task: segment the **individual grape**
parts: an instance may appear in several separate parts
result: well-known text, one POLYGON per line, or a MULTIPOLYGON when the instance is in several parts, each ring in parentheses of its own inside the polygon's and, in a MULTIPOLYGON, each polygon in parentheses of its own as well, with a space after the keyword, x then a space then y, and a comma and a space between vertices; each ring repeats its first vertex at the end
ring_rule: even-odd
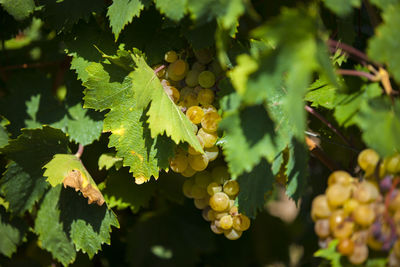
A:
POLYGON ((203 110, 205 114, 209 112, 217 112, 217 109, 212 105, 210 105, 206 104, 208 105, 203 105, 203 110))
POLYGON ((354 250, 354 242, 350 239, 342 239, 338 244, 337 248, 339 252, 343 255, 347 256, 352 254, 354 250))
POLYGON ((349 199, 344 203, 343 208, 344 213, 347 215, 351 214, 354 210, 359 204, 355 199, 351 198, 352 199, 349 199))
POLYGON ((174 103, 177 103, 180 97, 180 93, 179 92, 175 87, 171 86, 167 86, 163 87, 165 92, 174 103))
POLYGON ((327 198, 325 195, 318 195, 320 196, 315 197, 312 203, 312 206, 311 213, 314 220, 318 218, 328 218, 331 214, 331 210, 328 203, 327 198))
MULTIPOLYGON (((182 88, 180 92, 180 98, 181 96, 180 100, 184 100, 184 98, 191 94, 195 96, 197 98, 197 94, 196 96, 193 90, 193 88, 189 87, 185 86, 187 87, 182 88)), ((195 100, 197 101, 197 99, 195 100)))
POLYGON ((166 52, 164 56, 164 60, 169 63, 171 63, 175 62, 178 58, 178 56, 176 52, 171 50, 171 51, 166 52))
POLYGON ((200 128, 197 134, 204 142, 204 147, 206 148, 210 148, 214 146, 218 137, 216 133, 209 133, 203 130, 205 129, 201 128, 200 128))
POLYGON ((372 149, 364 149, 358 156, 358 163, 362 170, 370 172, 368 173, 371 174, 374 170, 379 160, 379 155, 372 149))
POLYGON ((206 208, 207 207, 209 202, 209 198, 207 197, 204 198, 194 199, 194 204, 196 208, 201 209, 201 210, 206 208))
POLYGON ((183 184, 182 191, 183 189, 183 193, 186 197, 190 198, 194 198, 193 197, 191 194, 192 188, 194 184, 194 180, 192 179, 187 179, 183 184))
POLYGON ((334 229, 344 222, 346 218, 346 215, 342 209, 340 209, 332 212, 332 213, 329 217, 330 227, 331 231, 334 231, 334 229))
POLYGON ((194 93, 194 92, 192 93, 187 95, 183 98, 182 102, 185 107, 189 108, 193 106, 197 106, 199 104, 197 98, 197 97, 194 93))
POLYGON ((199 74, 198 79, 198 83, 204 88, 208 88, 212 87, 215 83, 215 76, 212 72, 208 71, 203 71, 199 74))
POLYGON ((172 63, 168 66, 167 72, 170 72, 172 75, 177 76, 185 75, 187 71, 187 63, 183 60, 179 59, 172 63))
POLYGON ((197 99, 200 104, 204 106, 205 105, 210 105, 213 103, 214 99, 214 94, 213 90, 206 88, 204 89, 202 89, 198 92, 197 99))
POLYGON ((361 204, 353 211, 353 217, 355 222, 358 224, 362 226, 368 226, 372 224, 375 218, 375 213, 372 208, 369 205, 361 204))
MULTIPOLYGON (((193 155, 197 155, 202 154, 196 150, 191 146, 189 146, 188 151, 189 154, 193 155)), ((198 139, 200 145, 204 150, 204 142, 202 138, 200 136, 196 135, 197 140, 198 139)))
POLYGON ((336 226, 334 230, 333 231, 333 236, 338 239, 341 240, 341 239, 345 239, 351 236, 351 235, 354 231, 355 226, 354 222, 348 221, 344 221, 344 222, 336 226))
POLYGON ((232 240, 236 240, 241 237, 242 233, 242 231, 238 231, 238 230, 231 228, 233 229, 231 229, 224 231, 224 234, 227 239, 232 240))
POLYGON ((200 72, 204 71, 206 67, 201 63, 197 61, 195 62, 194 62, 192 66, 192 70, 194 70, 200 72))
POLYGON ((226 181, 223 186, 223 190, 227 195, 231 197, 232 196, 236 196, 239 192, 239 183, 237 181, 233 180, 228 180, 230 181, 226 181))
POLYGON ((354 232, 351 238, 355 245, 361 245, 366 244, 368 237, 368 231, 366 230, 362 230, 354 232))
POLYGON ((204 116, 204 112, 202 108, 198 106, 190 106, 186 112, 186 115, 192 123, 197 124, 199 124, 202 120, 204 116))
POLYGON ((386 170, 390 173, 395 174, 399 172, 400 172, 400 154, 395 154, 397 155, 392 156, 387 159, 386 166, 386 170))
MULTIPOLYGON (((367 243, 368 247, 374 250, 378 251, 382 250, 383 244, 383 243, 378 240, 372 235, 368 235, 367 243)), ((381 233, 379 233, 379 237, 382 237, 381 233)))
POLYGON ((340 184, 336 183, 328 187, 327 191, 326 189, 326 194, 329 205, 333 207, 341 206, 342 205, 350 198, 351 194, 351 187, 347 185, 347 186, 340 184))
POLYGON ((193 87, 194 87, 199 84, 198 81, 198 77, 200 73, 200 71, 191 69, 193 70, 189 70, 186 75, 185 82, 188 86, 193 87))
POLYGON ((177 152, 175 156, 170 161, 170 166, 173 171, 179 173, 181 173, 186 170, 187 167, 189 162, 185 152, 177 152))
POLYGON ((251 223, 249 218, 246 216, 242 214, 239 214, 233 217, 233 228, 240 231, 245 231, 248 229, 249 229, 251 223))
POLYGON ((213 221, 212 223, 211 221, 210 227, 213 233, 214 232, 216 234, 220 234, 224 233, 223 229, 219 228, 215 223, 215 221, 213 221))
POLYGON ((209 216, 209 211, 212 209, 208 206, 206 207, 202 210, 202 215, 203 219, 210 222, 211 221, 212 221, 209 216))
POLYGON ((210 184, 212 179, 211 174, 207 171, 202 171, 204 172, 197 173, 194 180, 196 185, 203 188, 207 188, 209 184, 210 184))
MULTIPOLYGON (((231 216, 235 216, 239 214, 238 209, 238 207, 233 205, 232 206, 229 211, 229 213, 231 216)), ((232 200, 234 204, 234 202, 232 199, 231 202, 232 200)))
POLYGON ((220 223, 220 227, 225 230, 227 230, 231 228, 232 228, 233 223, 233 219, 232 219, 231 215, 227 215, 223 216, 219 221, 220 223))
POLYGON ((195 171, 189 164, 186 169, 182 172, 181 173, 182 176, 187 177, 191 177, 196 173, 196 169, 195 171))
POLYGON ((359 184, 355 189, 353 193, 353 198, 358 201, 362 203, 366 203, 371 202, 375 200, 379 197, 380 193, 377 187, 372 183, 368 181, 364 180, 363 182, 359 183, 359 184))
POLYGON ((190 193, 193 198, 195 199, 199 199, 206 198, 208 195, 206 189, 195 184, 194 184, 190 193))
POLYGON ((235 201, 232 199, 230 199, 228 209, 227 209, 230 213, 231 208, 233 208, 235 204, 235 201))
POLYGON ((330 231, 329 220, 327 219, 320 219, 315 222, 314 229, 315 233, 321 238, 325 238, 329 236, 330 235, 330 231))
POLYGON ((211 172, 212 180, 218 184, 224 184, 225 181, 230 179, 230 176, 227 167, 222 165, 215 167, 211 172))
POLYGON ((217 131, 219 122, 221 121, 221 119, 220 115, 216 112, 207 112, 203 117, 201 121, 201 124, 204 129, 205 130, 210 133, 215 132, 217 131))
POLYGON ((328 178, 328 186, 330 186, 335 183, 339 183, 345 185, 347 185, 351 183, 352 179, 353 179, 351 175, 345 171, 338 170, 340 171, 334 171, 333 174, 332 172, 328 178))
POLYGON ((349 261, 353 264, 358 265, 356 264, 361 264, 366 261, 367 257, 368 259, 368 254, 369 254, 367 245, 355 245, 352 254, 348 256, 349 261))
POLYGON ((216 146, 212 146, 214 147, 206 148, 204 151, 208 158, 210 162, 214 160, 218 157, 219 151, 218 147, 216 146))
POLYGON ((208 49, 206 48, 202 48, 204 49, 198 49, 193 51, 196 58, 201 64, 207 64, 212 61, 213 57, 213 56, 212 52, 208 49))
POLYGON ((217 220, 216 219, 216 212, 210 207, 208 207, 208 211, 207 216, 210 220, 211 221, 217 220))
POLYGON ((189 154, 188 158, 189 164, 195 171, 201 171, 205 169, 208 165, 209 161, 206 155, 205 154, 193 155, 189 154))
MULTIPOLYGON (((218 220, 219 221, 221 218, 228 215, 228 213, 224 211, 220 212, 216 212, 214 213, 215 215, 215 220, 218 220)), ((218 226, 219 226, 219 222, 218 222, 218 226)))
POLYGON ((229 196, 222 192, 218 192, 211 196, 209 203, 210 207, 214 210, 220 212, 226 210, 229 206, 229 196))
POLYGON ((214 182, 210 183, 207 187, 207 191, 210 196, 213 196, 215 193, 222 192, 222 187, 221 185, 214 182))

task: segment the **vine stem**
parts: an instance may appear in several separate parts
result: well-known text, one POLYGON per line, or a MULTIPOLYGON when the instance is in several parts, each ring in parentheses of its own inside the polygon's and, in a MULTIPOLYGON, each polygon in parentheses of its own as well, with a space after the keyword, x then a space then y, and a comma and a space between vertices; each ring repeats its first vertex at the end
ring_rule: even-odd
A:
POLYGON ((317 118, 321 121, 326 125, 335 133, 349 146, 353 148, 355 148, 354 147, 348 139, 335 127, 326 119, 316 111, 314 109, 307 105, 305 105, 305 107, 306 111, 312 115, 317 118))
POLYGON ((366 72, 356 70, 342 69, 338 69, 336 72, 341 75, 346 75, 353 76, 364 77, 371 81, 379 81, 380 79, 374 75, 366 72))
POLYGON ((77 151, 75 154, 76 157, 80 159, 80 157, 81 157, 84 150, 84 146, 81 144, 80 143, 77 151))
POLYGON ((155 75, 156 74, 160 71, 166 67, 164 64, 160 66, 154 70, 155 75))
POLYGON ((328 45, 336 50, 339 48, 351 55, 352 55, 360 59, 365 62, 369 62, 371 61, 366 54, 351 46, 337 41, 332 39, 328 39, 327 43, 328 45))

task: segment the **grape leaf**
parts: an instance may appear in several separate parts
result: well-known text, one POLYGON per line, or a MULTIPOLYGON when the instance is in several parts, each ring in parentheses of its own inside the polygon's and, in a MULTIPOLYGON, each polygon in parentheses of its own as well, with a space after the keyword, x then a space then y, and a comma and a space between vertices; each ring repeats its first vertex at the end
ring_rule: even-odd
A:
POLYGON ((239 211, 243 213, 252 218, 256 217, 257 212, 263 208, 265 201, 265 194, 270 190, 272 190, 272 186, 275 180, 271 169, 271 165, 265 160, 262 160, 259 164, 252 169, 251 172, 247 172, 238 177, 237 180, 240 186, 240 191, 238 197, 239 211))
POLYGON ((17 20, 22 20, 26 18, 34 11, 35 5, 34 0, 0 0, 0 3, 6 11, 10 14, 17 20))
POLYGON ((291 144, 289 148, 289 153, 288 162, 286 168, 287 183, 286 194, 290 197, 297 201, 302 197, 305 191, 307 185, 308 169, 308 152, 307 148, 304 143, 300 143, 297 139, 293 139, 291 144))
POLYGON ((319 107, 320 106, 329 109, 333 109, 335 106, 335 102, 337 95, 337 87, 327 82, 327 80, 323 78, 320 78, 312 84, 311 84, 305 97, 305 100, 311 102, 311 106, 315 107, 319 107))
POLYGON ((10 257, 17 250, 17 246, 21 244, 23 240, 28 229, 28 227, 24 221, 18 217, 10 218, 10 214, 6 212, 4 207, 0 206, 0 236, 2 237, 0 240, 0 253, 8 257, 10 257))
POLYGON ((80 160, 77 156, 69 154, 56 154, 51 161, 42 167, 46 169, 43 175, 51 185, 53 187, 59 184, 63 183, 64 187, 68 186, 73 188, 77 191, 79 190, 83 195, 84 197, 88 198, 88 203, 96 202, 100 207, 104 202, 104 198, 93 179, 80 160))
POLYGON ((110 21, 110 25, 115 36, 115 39, 117 39, 121 31, 122 31, 126 24, 130 23, 134 17, 139 17, 140 13, 144 9, 145 4, 143 0, 113 0, 113 4, 108 7, 107 16, 110 21))
POLYGON ((81 0, 68 0, 60 1, 44 0, 40 0, 41 4, 44 5, 44 9, 42 10, 44 19, 49 25, 58 31, 66 30, 70 30, 72 26, 82 19, 88 21, 89 17, 94 13, 100 13, 105 9, 105 4, 103 1, 93 0, 79 1, 81 0))
POLYGON ((366 267, 384 267, 388 265, 388 259, 386 258, 372 258, 374 259, 369 258, 366 263, 366 267))
POLYGON ((398 2, 398 0, 370 0, 371 3, 377 6, 382 9, 384 9, 389 6, 395 4, 399 3, 398 2))
POLYGON ((130 73, 133 83, 132 87, 137 101, 137 109, 145 109, 151 101, 150 107, 147 113, 149 117, 148 121, 152 138, 165 133, 177 144, 182 141, 186 141, 190 145, 197 151, 203 153, 203 151, 193 131, 193 127, 191 122, 183 113, 178 106, 174 104, 165 92, 159 80, 152 69, 147 65, 143 57, 136 55, 132 55, 133 58, 137 66, 136 70, 130 73))
POLYGON ((103 243, 110 244, 110 236, 111 226, 119 227, 117 219, 113 212, 106 207, 106 205, 101 206, 95 205, 88 205, 85 199, 74 192, 73 188, 63 188, 60 184, 49 190, 44 199, 41 205, 36 218, 34 230, 38 236, 43 248, 49 251, 58 260, 65 265, 71 263, 75 260, 76 254, 75 250, 77 251, 81 250, 91 258, 100 250, 103 243))
POLYGON ((389 156, 396 152, 400 152, 400 141, 398 137, 400 134, 400 101, 395 101, 393 107, 388 98, 377 98, 364 103, 361 105, 360 110, 355 120, 362 131, 362 137, 367 146, 377 151, 382 156, 389 156))
POLYGON ((369 41, 367 51, 368 56, 372 59, 378 61, 388 64, 388 70, 392 73, 395 80, 400 81, 400 58, 397 45, 400 41, 400 30, 398 26, 400 22, 400 4, 388 6, 384 11, 382 15, 385 22, 376 28, 376 34, 369 41))
POLYGON ((35 202, 39 200, 48 186, 43 176, 43 170, 40 168, 49 161, 50 161, 54 154, 68 152, 68 140, 64 133, 59 130, 46 126, 42 129, 23 129, 21 135, 15 140, 10 140, 8 145, 0 149, 0 153, 5 153, 6 157, 14 161, 8 165, 3 177, 0 182, 0 190, 9 204, 9 210, 15 213, 20 214, 32 208, 35 202))
POLYGON ((315 258, 316 257, 320 257, 330 261, 331 266, 334 267, 342 267, 341 263, 340 262, 341 255, 336 249, 337 246, 339 242, 338 240, 333 240, 329 243, 328 248, 322 249, 320 249, 314 253, 315 258))
POLYGON ((172 0, 174 1, 168 0, 154 0, 155 4, 162 14, 175 21, 178 21, 183 18, 183 17, 186 12, 186 8, 187 0, 172 0))
POLYGON ((353 7, 355 7, 359 8, 361 5, 361 1, 359 0, 325 0, 324 3, 326 7, 327 7, 335 13, 340 16, 345 16, 349 14, 353 9, 353 7))
POLYGON ((102 190, 108 206, 111 208, 115 207, 118 209, 123 209, 128 207, 135 213, 139 211, 141 207, 146 207, 148 203, 155 193, 156 184, 152 180, 144 184, 140 185, 135 184, 131 176, 125 168, 118 171, 111 171, 108 175, 104 184, 104 189, 102 190))
POLYGON ((154 139, 150 137, 150 131, 145 122, 146 117, 143 110, 137 108, 136 101, 134 97, 131 78, 125 70, 113 64, 106 64, 92 63, 87 69, 89 74, 88 79, 84 84, 86 86, 85 95, 85 107, 102 110, 111 109, 104 119, 103 131, 109 131, 112 133, 110 137, 109 146, 116 147, 117 152, 116 156, 124 159, 124 166, 129 166, 130 170, 139 181, 148 180, 151 176, 158 177, 159 168, 168 168, 168 158, 172 156, 173 143, 163 136, 159 136, 154 139))
POLYGON ((9 136, 6 127, 9 123, 9 121, 4 118, 3 119, 0 115, 0 148, 3 147, 8 144, 9 136))
POLYGON ((103 153, 99 158, 98 162, 99 170, 101 170, 104 168, 107 170, 111 169, 114 165, 117 171, 118 170, 119 170, 122 164, 122 158, 116 157, 114 153, 103 153))

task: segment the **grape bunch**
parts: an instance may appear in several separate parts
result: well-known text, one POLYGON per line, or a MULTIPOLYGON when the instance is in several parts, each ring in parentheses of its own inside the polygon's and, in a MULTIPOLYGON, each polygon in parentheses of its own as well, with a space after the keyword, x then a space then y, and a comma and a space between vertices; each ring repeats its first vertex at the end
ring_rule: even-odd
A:
POLYGON ((362 179, 355 178, 345 171, 335 171, 328 178, 328 187, 323 195, 316 196, 312 202, 311 215, 315 222, 314 229, 320 240, 320 246, 325 248, 332 239, 339 239, 337 247, 338 252, 346 257, 351 264, 363 264, 367 260, 371 250, 388 253, 389 266, 400 266, 400 230, 400 192, 397 186, 400 180, 400 153, 382 160, 373 149, 365 149, 358 155, 358 163, 362 171, 364 171, 362 179))
POLYGON ((174 157, 170 161, 170 168, 175 172, 180 173, 186 177, 191 177, 197 172, 205 170, 210 162, 216 159, 219 153, 219 149, 215 144, 218 137, 217 132, 218 124, 221 118, 213 104, 215 97, 215 86, 216 78, 223 72, 217 61, 213 60, 213 53, 209 49, 194 50, 194 58, 189 56, 185 59, 179 58, 178 54, 174 51, 168 51, 164 56, 165 65, 158 65, 154 67, 166 93, 175 104, 180 107, 187 117, 193 124, 193 130, 199 142, 206 153, 202 154, 190 146, 187 151, 180 149, 177 150, 174 157), (190 69, 188 61, 192 63, 190 69))
POLYGON ((246 216, 238 212, 238 208, 235 204, 235 199, 239 192, 240 187, 237 181, 229 179, 229 174, 226 167, 221 165, 212 169, 211 172, 207 171, 203 171, 198 173, 193 177, 186 180, 183 185, 183 192, 186 197, 194 199, 195 208, 201 209, 203 218, 210 223, 211 230, 217 234, 224 234, 227 239, 231 240, 235 240, 241 237, 243 231, 246 231, 250 226, 250 219, 246 216))

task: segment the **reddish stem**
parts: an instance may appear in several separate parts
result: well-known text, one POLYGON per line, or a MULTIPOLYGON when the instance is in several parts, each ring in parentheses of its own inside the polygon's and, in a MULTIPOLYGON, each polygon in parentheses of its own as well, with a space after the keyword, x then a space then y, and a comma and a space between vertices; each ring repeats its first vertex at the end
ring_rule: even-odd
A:
POLYGON ((397 178, 393 180, 391 187, 389 191, 386 195, 385 200, 385 218, 389 218, 390 217, 388 211, 390 202, 392 195, 393 192, 397 185, 400 181, 400 179, 398 178, 397 178))
POLYGON ((336 49, 339 48, 351 55, 352 55, 360 59, 365 62, 370 62, 370 61, 366 54, 351 46, 331 39, 330 38, 327 42, 328 46, 329 46, 336 49))
POLYGON ((321 121, 326 125, 334 132, 349 146, 353 148, 355 148, 354 147, 348 139, 336 128, 327 120, 321 115, 312 108, 310 106, 306 105, 305 108, 307 112, 311 114, 315 117, 317 118, 321 121))
POLYGON ((160 66, 154 70, 155 75, 156 74, 167 66, 164 65, 162 65, 160 66))
POLYGON ((84 150, 84 146, 81 144, 80 143, 77 151, 75 154, 76 157, 79 158, 80 158, 84 150))
POLYGON ((364 77, 370 80, 371 81, 375 81, 380 80, 373 75, 369 73, 361 71, 355 70, 342 69, 338 69, 336 72, 341 75, 346 75, 353 76, 364 77))

